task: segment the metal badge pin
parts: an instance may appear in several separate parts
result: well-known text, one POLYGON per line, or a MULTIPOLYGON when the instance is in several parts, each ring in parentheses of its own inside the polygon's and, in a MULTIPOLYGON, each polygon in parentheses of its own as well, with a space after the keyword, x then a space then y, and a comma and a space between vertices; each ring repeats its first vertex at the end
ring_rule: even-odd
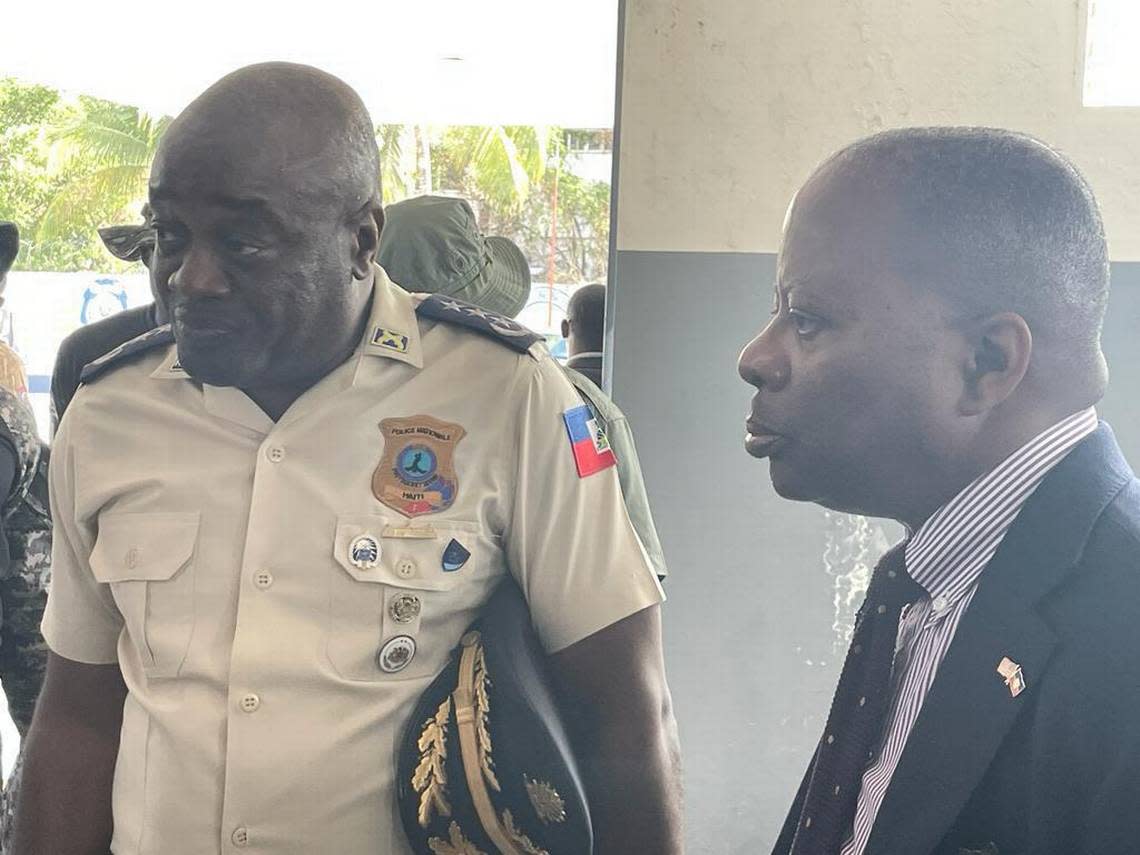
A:
POLYGON ((1003 657, 996 670, 1003 679, 1010 692, 1012 698, 1017 698, 1027 687, 1027 683, 1020 665, 1007 657, 1003 657))
POLYGON ((377 655, 377 665, 385 673, 396 673, 402 671, 413 660, 416 650, 416 642, 411 636, 401 635, 393 638, 385 643, 377 655))
POLYGON ((442 558, 442 567, 445 572, 454 572, 462 568, 469 558, 472 553, 456 540, 452 539, 444 551, 442 558))
POLYGON ((414 594, 400 594, 390 603, 389 612, 395 622, 402 624, 412 622, 420 615, 422 606, 420 598, 414 594))
POLYGON ((351 564, 359 569, 371 569, 377 566, 380 558, 381 550, 379 542, 376 538, 369 534, 357 536, 351 543, 349 549, 349 559, 351 564))

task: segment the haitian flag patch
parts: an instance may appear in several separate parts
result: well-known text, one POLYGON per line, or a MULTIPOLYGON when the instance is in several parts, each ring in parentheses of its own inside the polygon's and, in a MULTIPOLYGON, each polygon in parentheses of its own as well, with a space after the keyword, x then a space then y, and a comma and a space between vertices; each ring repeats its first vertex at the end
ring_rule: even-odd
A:
POLYGON ((617 461, 604 433, 598 425, 588 406, 583 405, 566 411, 564 417, 579 477, 584 478, 615 465, 617 461))

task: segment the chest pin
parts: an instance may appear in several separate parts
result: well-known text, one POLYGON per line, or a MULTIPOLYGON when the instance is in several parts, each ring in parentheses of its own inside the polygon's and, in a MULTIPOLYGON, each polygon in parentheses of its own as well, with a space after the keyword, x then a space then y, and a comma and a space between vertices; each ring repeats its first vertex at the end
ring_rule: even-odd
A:
POLYGON ((376 567, 379 561, 381 552, 379 541, 369 533, 356 537, 349 546, 349 559, 351 564, 358 569, 372 569, 376 567))
POLYGON ((1020 665, 1007 657, 1003 657, 996 670, 1003 679, 1010 692, 1012 698, 1016 698, 1028 687, 1020 665))
POLYGON ((416 642, 411 636, 401 635, 393 638, 385 643, 377 655, 377 664, 382 671, 389 674, 401 672, 413 660, 416 650, 416 642))
POLYGON ((415 620, 421 614, 421 599, 415 594, 400 594, 390 604, 389 611, 394 621, 401 624, 409 623, 415 620))
POLYGON ((456 540, 452 539, 444 551, 442 558, 442 567, 445 572, 454 572, 460 569, 465 565, 471 554, 465 547, 456 540))

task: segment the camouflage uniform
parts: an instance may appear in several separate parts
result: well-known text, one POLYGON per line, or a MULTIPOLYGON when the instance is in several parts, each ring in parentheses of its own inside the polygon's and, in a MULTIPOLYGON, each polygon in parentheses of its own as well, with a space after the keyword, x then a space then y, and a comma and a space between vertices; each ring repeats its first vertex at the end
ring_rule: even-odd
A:
MULTIPOLYGON (((33 415, 25 400, 0 386, 0 419, 17 449, 18 465, 13 488, 0 510, 10 555, 9 567, 0 574, 0 677, 12 717, 22 738, 26 736, 43 678, 47 649, 39 631, 50 575, 51 527, 47 490, 48 449, 39 439, 33 415)), ((8 851, 21 764, 18 762, 0 801, 0 854, 8 851)))

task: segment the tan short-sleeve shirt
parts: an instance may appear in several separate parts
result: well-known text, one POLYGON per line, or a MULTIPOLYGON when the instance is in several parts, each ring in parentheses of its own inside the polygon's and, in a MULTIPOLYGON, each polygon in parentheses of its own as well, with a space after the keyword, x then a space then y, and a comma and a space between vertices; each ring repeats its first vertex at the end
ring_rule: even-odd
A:
POLYGON ((55 531, 54 580, 42 629, 58 655, 84 663, 119 663, 129 688, 113 794, 115 855, 263 852, 284 855, 408 852, 395 808, 395 745, 413 705, 498 582, 510 572, 523 588, 545 647, 555 652, 664 598, 626 514, 614 468, 580 479, 562 414, 581 401, 540 345, 523 354, 462 326, 416 317, 416 300, 377 274, 369 329, 357 353, 306 393, 275 424, 239 389, 197 385, 178 368, 174 346, 148 351, 81 388, 59 430, 51 471, 55 531))

